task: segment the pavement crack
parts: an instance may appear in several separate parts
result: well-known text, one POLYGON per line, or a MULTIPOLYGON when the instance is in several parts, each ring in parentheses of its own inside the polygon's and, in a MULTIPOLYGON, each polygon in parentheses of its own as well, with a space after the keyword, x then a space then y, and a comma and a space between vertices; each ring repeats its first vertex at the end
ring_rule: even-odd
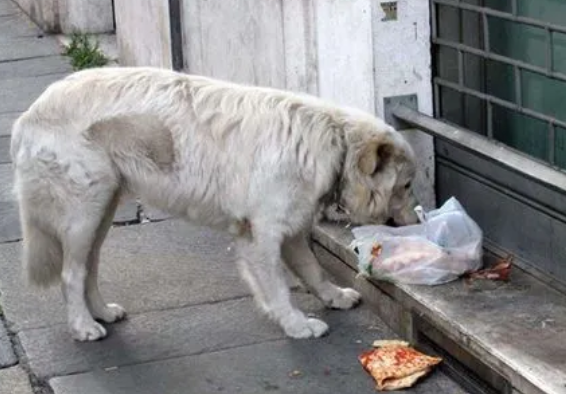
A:
MULTIPOLYGON (((50 54, 48 55, 44 55, 32 56, 17 58, 12 58, 8 59, 0 60, 0 64, 11 63, 20 61, 38 59, 47 58, 55 56, 62 56, 58 54, 50 54)), ((51 74, 57 74, 57 72, 53 73, 51 74)), ((52 75, 50 74, 44 74, 47 75, 52 75)))

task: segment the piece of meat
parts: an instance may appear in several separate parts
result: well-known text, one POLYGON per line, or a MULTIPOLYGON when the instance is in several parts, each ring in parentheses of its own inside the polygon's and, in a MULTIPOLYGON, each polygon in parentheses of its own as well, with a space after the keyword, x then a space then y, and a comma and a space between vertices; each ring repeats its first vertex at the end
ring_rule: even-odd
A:
POLYGON ((505 259, 501 259, 492 267, 484 269, 469 273, 466 275, 466 279, 470 280, 481 279, 495 280, 504 281, 508 281, 510 274, 512 265, 513 257, 512 255, 508 255, 505 259))

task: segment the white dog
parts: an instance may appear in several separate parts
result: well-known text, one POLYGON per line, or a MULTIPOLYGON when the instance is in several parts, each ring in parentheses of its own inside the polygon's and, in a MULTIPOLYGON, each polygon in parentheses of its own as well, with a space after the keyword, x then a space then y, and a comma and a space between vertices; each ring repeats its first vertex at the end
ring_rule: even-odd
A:
POLYGON ((353 289, 337 287, 326 279, 306 241, 313 222, 326 207, 340 206, 353 223, 383 222, 391 218, 400 225, 416 221, 410 184, 415 172, 414 153, 402 136, 379 119, 356 110, 337 107, 313 97, 271 89, 240 85, 154 68, 105 68, 81 71, 51 85, 13 125, 11 153, 15 167, 15 191, 18 197, 23 235, 23 263, 30 281, 46 286, 61 278, 71 334, 81 342, 104 338, 107 330, 95 320, 111 323, 125 317, 121 306, 104 302, 97 285, 99 253, 122 193, 129 192, 161 210, 204 224, 223 227, 236 235, 240 271, 262 309, 280 325, 288 336, 296 338, 319 337, 329 329, 322 320, 310 318, 292 305, 282 269, 283 260, 328 307, 347 309, 357 304, 361 296, 353 289))

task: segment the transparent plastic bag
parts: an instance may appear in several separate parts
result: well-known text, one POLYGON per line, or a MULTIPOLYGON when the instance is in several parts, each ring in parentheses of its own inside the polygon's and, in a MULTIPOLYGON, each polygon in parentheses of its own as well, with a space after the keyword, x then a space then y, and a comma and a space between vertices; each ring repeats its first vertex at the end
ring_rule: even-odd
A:
POLYGON ((436 285, 453 281, 467 272, 480 269, 482 265, 482 232, 478 225, 470 218, 456 198, 452 197, 441 208, 424 213, 420 207, 416 208, 422 223, 397 228, 380 225, 363 226, 351 229, 355 238, 351 246, 358 255, 358 266, 360 274, 382 280, 408 284, 436 285))

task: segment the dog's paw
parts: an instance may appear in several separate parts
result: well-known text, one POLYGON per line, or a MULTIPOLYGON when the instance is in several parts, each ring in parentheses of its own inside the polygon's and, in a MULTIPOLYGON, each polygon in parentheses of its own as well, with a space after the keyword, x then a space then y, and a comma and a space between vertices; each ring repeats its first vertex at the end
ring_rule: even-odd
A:
POLYGON ((292 338, 298 339, 313 338, 317 338, 322 336, 328 332, 329 328, 327 324, 319 319, 302 317, 303 318, 287 324, 283 326, 286 335, 292 338))
POLYGON ((72 336, 75 340, 83 342, 90 341, 95 341, 103 338, 107 335, 107 331, 102 325, 91 319, 88 321, 84 320, 73 323, 70 328, 72 336))
POLYGON ((328 304, 329 307, 335 309, 350 309, 356 306, 360 303, 361 299, 360 293, 353 289, 349 288, 338 288, 337 291, 329 301, 328 304))
POLYGON ((113 323, 122 320, 126 317, 126 312, 124 308, 117 304, 111 303, 106 305, 102 310, 98 311, 92 311, 95 318, 103 321, 107 323, 113 323))

